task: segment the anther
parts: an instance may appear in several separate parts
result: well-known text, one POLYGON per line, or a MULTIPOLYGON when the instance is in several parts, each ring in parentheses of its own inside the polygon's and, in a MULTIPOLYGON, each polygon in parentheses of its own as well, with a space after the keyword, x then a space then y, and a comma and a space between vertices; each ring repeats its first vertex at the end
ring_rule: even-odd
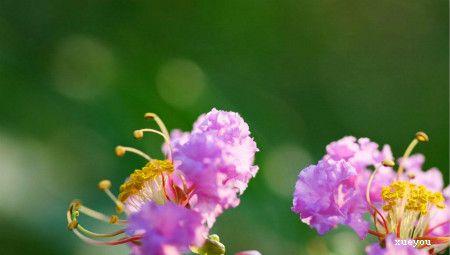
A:
POLYGON ((103 180, 98 183, 98 188, 103 191, 107 189, 110 189, 111 185, 111 181, 107 180, 103 180))
POLYGON ((79 200, 74 200, 71 202, 71 206, 74 211, 78 211, 81 206, 81 201, 79 200))
POLYGON ((120 202, 119 201, 116 205, 116 210, 118 213, 122 213, 123 211, 123 204, 120 202))
POLYGON ((162 132, 164 134, 169 137, 169 134, 167 129, 164 123, 159 117, 157 114, 153 113, 146 113, 144 116, 144 118, 149 119, 154 119, 157 124, 162 132))
POLYGON ((77 228, 78 224, 78 221, 76 220, 72 220, 68 225, 68 227, 67 225, 68 230, 72 230, 76 228, 77 228))
POLYGON ((145 113, 144 118, 148 119, 152 119, 155 118, 156 114, 152 113, 145 113))
POLYGON ((111 224, 115 224, 119 221, 119 217, 116 215, 111 215, 109 222, 111 224))
POLYGON ((144 135, 144 132, 141 130, 135 130, 133 134, 135 135, 133 136, 137 139, 141 139, 144 135))
POLYGON ((115 151, 116 155, 120 157, 122 157, 126 152, 130 152, 140 156, 144 158, 148 161, 150 161, 152 158, 150 156, 143 152, 137 149, 131 147, 117 146, 116 145, 115 151))
POLYGON ((418 141, 423 142, 428 142, 429 140, 429 138, 427 134, 421 131, 417 132, 415 136, 418 141))
POLYGON ((120 157, 122 157, 125 153, 126 151, 124 147, 122 146, 116 146, 115 151, 116 155, 120 157))
POLYGON ((384 165, 382 166, 389 167, 393 167, 395 166, 395 162, 391 160, 387 159, 386 159, 384 160, 383 160, 382 164, 384 165))

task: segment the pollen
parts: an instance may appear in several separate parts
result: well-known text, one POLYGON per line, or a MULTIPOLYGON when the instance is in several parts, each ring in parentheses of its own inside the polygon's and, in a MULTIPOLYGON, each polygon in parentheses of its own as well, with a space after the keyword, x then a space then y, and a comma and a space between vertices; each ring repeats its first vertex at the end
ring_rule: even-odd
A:
POLYGON ((151 160, 141 169, 135 170, 124 183, 120 186, 120 193, 118 198, 122 203, 130 196, 139 193, 144 186, 147 181, 153 180, 160 176, 164 173, 171 173, 175 170, 172 162, 168 160, 151 160))
POLYGON ((383 210, 388 211, 398 208, 400 208, 404 206, 404 210, 413 212, 417 212, 423 215, 426 215, 431 207, 434 206, 441 209, 445 208, 444 199, 443 195, 439 192, 435 192, 428 190, 425 186, 421 185, 417 185, 407 181, 396 181, 390 185, 382 188, 382 198, 385 203, 383 206, 383 210))

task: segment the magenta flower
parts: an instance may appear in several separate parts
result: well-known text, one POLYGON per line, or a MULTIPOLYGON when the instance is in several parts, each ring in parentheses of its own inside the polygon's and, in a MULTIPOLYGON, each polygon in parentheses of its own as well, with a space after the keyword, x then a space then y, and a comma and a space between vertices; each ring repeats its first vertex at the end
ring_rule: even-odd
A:
POLYGON ((319 163, 308 167, 301 171, 294 191, 293 211, 299 214, 301 220, 317 230, 320 235, 339 225, 346 225, 354 229, 360 238, 364 238, 366 233, 376 236, 383 245, 372 245, 367 248, 368 254, 435 254, 443 250, 448 246, 450 239, 449 211, 444 209, 450 205, 449 196, 450 188, 446 188, 442 196, 442 190, 443 184, 442 175, 438 169, 434 168, 427 171, 422 171, 424 157, 419 154, 409 157, 414 147, 420 142, 428 142, 428 136, 422 132, 418 132, 404 154, 396 174, 393 169, 395 165, 389 145, 384 145, 382 151, 378 150, 378 145, 367 138, 358 139, 349 136, 328 145, 326 149, 327 153, 319 163), (410 247, 393 247, 391 242, 396 242, 393 237, 404 240, 410 240, 416 242, 431 242, 426 246, 421 245, 413 248, 415 252, 410 252, 410 247), (368 229, 370 223, 363 218, 364 214, 370 215, 374 229, 368 229))
POLYGON ((301 171, 295 188, 293 204, 292 210, 300 215, 301 220, 317 230, 319 234, 324 234, 341 223, 349 226, 356 231, 360 238, 364 238, 369 227, 369 223, 363 219, 363 215, 367 210, 362 196, 358 191, 355 185, 356 169, 344 160, 336 161, 330 159, 319 161, 317 165, 310 166, 301 171))
POLYGON ((249 127, 237 113, 214 110, 199 117, 191 133, 185 133, 175 130, 171 136, 163 122, 156 114, 146 113, 145 118, 154 120, 160 129, 145 128, 133 131, 135 138, 140 139, 147 133, 159 134, 165 141, 163 149, 167 157, 161 161, 133 147, 116 146, 116 156, 122 156, 129 152, 138 155, 146 160, 145 166, 131 173, 120 187, 120 194, 116 197, 110 190, 111 182, 107 180, 100 181, 99 186, 113 201, 119 214, 123 212, 128 219, 122 219, 117 215, 108 216, 82 205, 79 201, 72 202, 67 213, 68 227, 82 240, 95 245, 109 245, 130 244, 132 255, 179 255, 190 251, 201 255, 223 255, 226 249, 217 235, 208 235, 209 230, 217 217, 223 210, 237 206, 239 202, 239 195, 243 193, 250 179, 256 175, 258 167, 253 165, 254 155, 257 150, 256 144, 250 136, 249 127), (77 221, 81 213, 96 219, 115 224, 125 225, 125 228, 112 233, 96 233, 81 226, 77 221), (99 241, 98 238, 116 238, 110 241, 99 241))
POLYGON ((420 154, 415 154, 405 160, 399 159, 398 162, 404 166, 406 175, 405 178, 410 178, 412 183, 423 185, 431 190, 436 191, 442 191, 444 184, 442 175, 440 171, 436 168, 432 168, 426 171, 422 171, 422 167, 425 161, 424 155, 420 154))
POLYGON ((194 190, 190 202, 191 208, 201 213, 210 227, 213 223, 216 217, 228 208, 236 207, 239 203, 238 195, 242 194, 247 187, 249 180, 257 174, 258 167, 253 165, 254 155, 258 150, 254 141, 250 134, 249 127, 237 113, 221 111, 214 109, 208 113, 199 117, 190 133, 183 133, 177 130, 173 131, 171 136, 174 162, 178 164, 177 168, 184 174, 188 186, 194 190))
POLYGON ((149 255, 176 255, 188 252, 190 246, 196 246, 198 247, 202 245, 208 233, 207 229, 202 223, 202 218, 200 214, 194 211, 170 202, 163 205, 158 205, 152 202, 147 202, 140 211, 130 216, 128 221, 127 232, 130 236, 135 235, 141 235, 141 245, 136 245, 132 244, 132 255, 138 255, 142 254, 149 255))
POLYGON ((347 136, 335 142, 330 143, 326 148, 327 153, 324 157, 324 159, 330 158, 334 160, 344 160, 353 166, 358 173, 355 182, 361 195, 365 196, 367 185, 371 172, 368 168, 370 166, 379 166, 378 174, 369 191, 370 197, 373 203, 381 203, 381 188, 394 180, 396 176, 392 168, 381 165, 382 161, 386 159, 392 160, 393 158, 391 150, 389 145, 384 145, 381 151, 378 149, 379 145, 366 138, 361 138, 357 139, 351 136, 347 136))

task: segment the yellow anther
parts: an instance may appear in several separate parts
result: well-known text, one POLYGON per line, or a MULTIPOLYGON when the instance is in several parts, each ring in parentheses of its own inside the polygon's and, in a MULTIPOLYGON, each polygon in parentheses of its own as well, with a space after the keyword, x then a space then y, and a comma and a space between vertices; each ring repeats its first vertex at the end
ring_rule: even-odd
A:
POLYGON ((381 191, 382 198, 385 202, 385 205, 383 207, 384 210, 389 210, 397 205, 402 205, 402 199, 406 199, 405 209, 411 211, 419 212, 422 214, 427 214, 429 207, 433 205, 439 208, 444 208, 445 206, 444 202, 445 200, 443 196, 440 192, 433 192, 429 190, 423 185, 416 185, 412 183, 405 181, 397 181, 388 186, 382 188, 382 193, 381 191))
POLYGON ((382 163, 383 165, 384 166, 389 167, 393 167, 395 166, 395 162, 391 160, 387 159, 385 159, 385 161, 384 159, 382 163))
POLYGON ((118 214, 119 212, 119 214, 123 212, 123 204, 121 203, 117 203, 116 206, 116 210, 118 214))
POLYGON ((81 201, 79 200, 74 200, 71 202, 71 206, 74 211, 78 211, 81 206, 81 201))
POLYGON ((428 142, 429 140, 429 138, 427 134, 421 131, 417 132, 415 136, 418 141, 423 142, 428 142))
POLYGON ((68 227, 67 225, 68 230, 72 230, 76 228, 77 228, 78 224, 78 221, 76 220, 72 220, 68 225, 68 227))
POLYGON ((103 180, 98 183, 98 187, 99 189, 105 191, 103 190, 110 189, 111 185, 111 182, 108 180, 103 180))
POLYGON ((141 130, 135 130, 133 133, 135 138, 137 139, 141 139, 144 135, 144 132, 141 130))
POLYGON ((409 174, 407 175, 410 180, 411 178, 411 180, 415 178, 416 177, 415 174, 411 173, 407 173, 409 174))
POLYGON ((111 224, 115 224, 119 221, 119 217, 116 215, 112 215, 110 218, 109 223, 111 224))
POLYGON ((122 146, 116 146, 115 151, 116 155, 120 157, 122 157, 125 153, 126 151, 124 147, 122 146))
POLYGON ((154 113, 145 113, 144 118, 148 119, 152 119, 156 117, 157 115, 154 113))
POLYGON ((120 186, 120 193, 118 198, 122 203, 130 196, 139 192, 144 186, 147 181, 153 180, 159 176, 163 173, 171 173, 174 171, 174 167, 171 161, 167 160, 152 160, 141 169, 135 170, 124 183, 120 186))

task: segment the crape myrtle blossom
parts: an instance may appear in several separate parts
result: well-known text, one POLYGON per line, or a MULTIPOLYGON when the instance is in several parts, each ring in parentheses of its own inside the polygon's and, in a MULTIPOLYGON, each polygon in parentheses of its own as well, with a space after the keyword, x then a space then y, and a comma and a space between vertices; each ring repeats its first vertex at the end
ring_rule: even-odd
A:
POLYGON ((190 133, 177 130, 173 131, 171 137, 174 163, 178 164, 178 169, 183 172, 188 186, 193 188, 192 198, 189 202, 190 208, 201 213, 208 225, 212 226, 216 217, 229 208, 236 207, 239 203, 238 195, 244 192, 250 179, 256 175, 258 167, 253 165, 254 155, 258 150, 254 141, 250 134, 249 127, 237 113, 224 112, 213 109, 212 111, 199 117, 190 133))
POLYGON ((349 136, 335 142, 330 143, 326 148, 327 154, 315 165, 308 166, 300 172, 295 188, 292 210, 299 215, 301 220, 315 229, 320 234, 324 234, 339 225, 346 225, 354 230, 362 240, 368 234, 376 236, 380 243, 369 246, 366 250, 370 255, 409 254, 435 254, 448 247, 450 239, 450 226, 448 206, 450 206, 449 187, 443 190, 442 174, 435 168, 423 172, 424 155, 418 154, 409 157, 415 146, 420 142, 428 142, 428 135, 419 131, 399 161, 398 171, 394 172, 395 162, 388 144, 379 150, 378 145, 367 138, 357 139, 349 136), (431 245, 420 245, 416 247, 398 246, 393 243, 398 239, 407 240, 418 243, 428 241, 431 245), (364 219, 365 214, 371 215, 370 221, 364 219))
POLYGON ((165 159, 158 160, 135 148, 122 146, 116 146, 116 156, 122 156, 131 153, 141 156, 147 162, 143 167, 132 172, 121 186, 117 198, 111 191, 111 182, 104 179, 97 186, 108 195, 116 205, 117 215, 109 216, 89 208, 76 199, 71 203, 67 212, 68 228, 84 241, 96 245, 110 245, 129 244, 132 255, 181 255, 190 251, 197 254, 220 255, 225 254, 225 246, 221 244, 218 235, 207 235, 218 215, 228 208, 236 207, 239 203, 239 197, 245 189, 250 179, 255 176, 258 168, 253 165, 254 155, 257 151, 256 144, 250 136, 249 127, 237 113, 214 110, 199 117, 190 133, 185 133, 176 130, 170 135, 165 125, 157 115, 152 113, 145 114, 145 118, 155 121, 159 129, 146 128, 134 131, 135 138, 140 139, 147 133, 153 133, 161 136, 165 141, 163 148, 165 159), (80 213, 124 228, 111 233, 95 233, 82 226, 79 222, 80 213), (125 219, 119 216, 125 213, 125 219), (104 238, 108 241, 99 241, 104 238))

